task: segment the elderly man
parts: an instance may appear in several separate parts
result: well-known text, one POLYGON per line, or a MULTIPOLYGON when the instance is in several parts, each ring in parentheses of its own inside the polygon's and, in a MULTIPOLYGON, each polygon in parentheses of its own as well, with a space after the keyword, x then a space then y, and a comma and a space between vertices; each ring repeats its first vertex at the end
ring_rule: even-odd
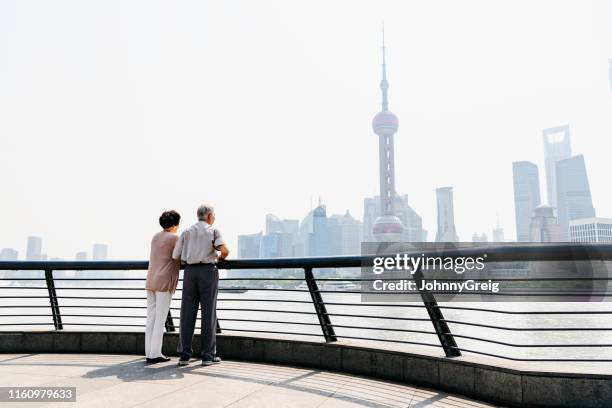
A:
POLYGON ((192 342, 199 304, 201 308, 201 349, 202 365, 210 365, 222 361, 216 354, 216 304, 218 288, 218 271, 216 265, 217 260, 225 259, 229 253, 222 236, 220 232, 212 227, 215 221, 215 215, 213 207, 209 205, 201 205, 197 211, 198 222, 183 232, 177 242, 172 255, 174 259, 179 259, 185 264, 183 284, 180 323, 180 337, 178 351, 180 353, 179 366, 188 365, 192 352, 192 342))

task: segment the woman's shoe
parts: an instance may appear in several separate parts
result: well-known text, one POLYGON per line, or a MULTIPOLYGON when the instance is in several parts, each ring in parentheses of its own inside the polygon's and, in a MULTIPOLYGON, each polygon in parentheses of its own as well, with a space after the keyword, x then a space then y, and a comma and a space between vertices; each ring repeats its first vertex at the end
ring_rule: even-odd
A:
POLYGON ((172 360, 168 357, 164 356, 159 356, 161 357, 151 358, 146 358, 146 363, 149 364, 153 364, 158 363, 171 361, 172 360))

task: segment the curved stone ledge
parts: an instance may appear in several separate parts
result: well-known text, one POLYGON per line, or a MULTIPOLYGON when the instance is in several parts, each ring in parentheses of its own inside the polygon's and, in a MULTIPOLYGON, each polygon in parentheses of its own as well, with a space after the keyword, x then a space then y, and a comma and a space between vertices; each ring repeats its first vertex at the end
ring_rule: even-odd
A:
MULTIPOLYGON (((484 401, 518 407, 612 407, 612 375, 524 371, 447 358, 376 349, 337 343, 326 343, 227 335, 222 334, 217 337, 219 355, 229 359, 285 364, 343 372, 430 387, 464 395, 484 401)), ((0 332, 0 353, 79 353, 113 353, 144 354, 144 333, 120 332, 79 332, 42 331, 38 332, 0 332)), ((164 353, 176 356, 177 333, 166 333, 164 340, 164 353)), ((199 352, 199 338, 194 339, 195 353, 199 352)))

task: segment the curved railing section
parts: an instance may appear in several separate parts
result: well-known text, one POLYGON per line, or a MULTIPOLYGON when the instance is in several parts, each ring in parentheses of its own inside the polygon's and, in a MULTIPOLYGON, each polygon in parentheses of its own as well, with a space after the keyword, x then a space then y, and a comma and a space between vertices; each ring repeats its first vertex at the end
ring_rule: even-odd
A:
MULTIPOLYGON (((362 302, 359 268, 372 262, 371 257, 343 256, 338 257, 251 259, 222 261, 218 265, 219 269, 229 271, 228 276, 221 279, 218 303, 219 332, 245 333, 294 338, 307 338, 332 342, 342 339, 367 342, 370 346, 383 343, 414 347, 441 348, 447 357, 459 356, 464 352, 517 361, 578 362, 612 362, 612 344, 607 340, 612 329, 612 306, 604 302, 438 303, 435 293, 421 292, 421 303, 362 302), (329 272, 341 269, 341 276, 329 272)), ((146 311, 143 287, 148 263, 144 261, 0 261, 0 329, 5 330, 34 330, 42 328, 100 330, 143 330, 146 311)), ((555 244, 539 246, 505 246, 487 247, 488 262, 594 261, 605 262, 612 260, 612 245, 590 244, 586 245, 555 244)), ((168 331, 175 331, 179 320, 181 283, 179 283, 166 324, 168 331)), ((465 256, 482 251, 477 248, 449 250, 443 254, 450 257, 465 256)), ((589 276, 575 279, 602 280, 607 285, 611 277, 589 276)), ((536 278, 509 278, 528 281, 536 278)))

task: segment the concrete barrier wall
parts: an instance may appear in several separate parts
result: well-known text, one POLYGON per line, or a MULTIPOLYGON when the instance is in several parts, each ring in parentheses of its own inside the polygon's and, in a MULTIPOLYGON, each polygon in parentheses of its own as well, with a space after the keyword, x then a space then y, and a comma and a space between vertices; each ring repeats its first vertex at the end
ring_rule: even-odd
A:
MULTIPOLYGON (((468 396, 484 401, 518 407, 612 407, 612 376, 608 375, 529 372, 485 365, 441 357, 435 357, 354 346, 338 343, 325 343, 224 335, 219 335, 217 348, 220 356, 230 359, 292 365, 336 371, 425 386, 468 396)), ((144 333, 112 332, 51 332, 0 332, 0 353, 113 353, 144 354, 144 333)), ((179 336, 173 332, 165 335, 163 350, 166 355, 175 355, 179 336)), ((199 338, 194 339, 195 356, 199 351, 199 338)))

